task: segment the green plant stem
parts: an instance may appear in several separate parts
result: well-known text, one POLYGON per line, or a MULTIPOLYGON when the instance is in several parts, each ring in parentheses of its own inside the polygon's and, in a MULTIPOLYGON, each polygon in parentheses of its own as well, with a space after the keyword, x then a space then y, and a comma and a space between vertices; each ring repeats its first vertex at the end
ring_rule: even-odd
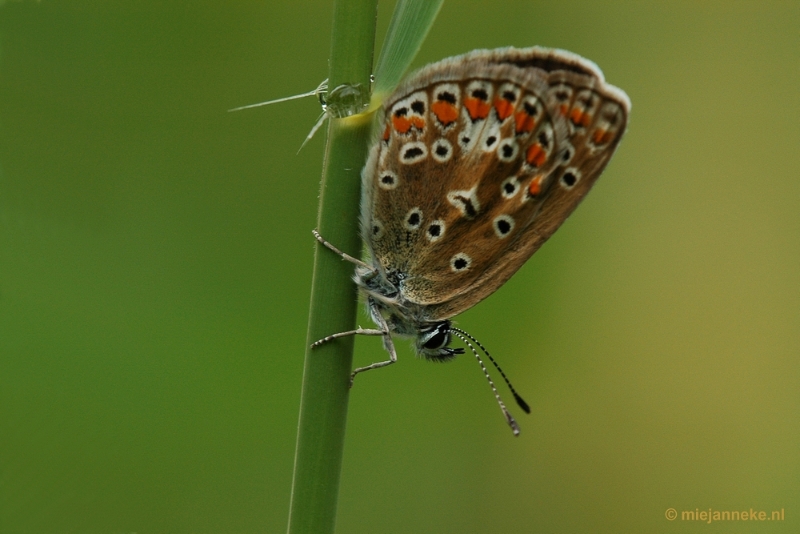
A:
MULTIPOLYGON (((306 349, 288 531, 292 534, 310 533, 321 534, 334 532, 344 442, 354 339, 351 335, 313 349, 306 349)), ((365 162, 371 123, 367 115, 343 119, 330 119, 319 204, 318 229, 324 238, 352 256, 360 257, 359 218, 360 174, 365 162)), ((345 84, 359 84, 369 88, 374 45, 377 0, 335 0, 329 83, 330 89, 345 84)), ((315 253, 307 345, 330 334, 355 329, 357 294, 352 279, 354 266, 318 244, 315 253)), ((309 243, 314 241, 309 231, 309 243)))

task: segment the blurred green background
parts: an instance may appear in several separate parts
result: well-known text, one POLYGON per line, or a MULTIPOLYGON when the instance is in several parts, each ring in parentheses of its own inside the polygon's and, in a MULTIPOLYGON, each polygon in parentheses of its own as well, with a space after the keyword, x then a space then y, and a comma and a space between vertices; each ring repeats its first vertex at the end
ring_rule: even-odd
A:
MULTIPOLYGON (((665 519, 665 510, 785 510, 784 522, 711 524, 716 532, 799 532, 800 526, 800 8, 799 2, 574 2, 449 0, 414 65, 479 48, 540 45, 570 49, 594 60, 634 102, 628 134, 600 182, 570 220, 516 276, 488 300, 459 317, 459 324, 490 348, 533 409, 530 417, 518 412, 523 435, 513 439, 472 357, 439 366, 416 359, 402 342, 399 365, 364 376, 352 392, 339 507, 339 533, 696 532, 699 525, 665 519)), ((313 98, 232 114, 228 108, 312 90, 327 74, 332 2, 284 0, 257 2, 8 2, 0 7, 0 533, 283 532, 287 519, 308 304, 323 133, 294 155, 320 112, 313 98)), ((357 365, 382 357, 379 339, 357 342, 357 365)), ((379 43, 393 6, 380 4, 379 43)))

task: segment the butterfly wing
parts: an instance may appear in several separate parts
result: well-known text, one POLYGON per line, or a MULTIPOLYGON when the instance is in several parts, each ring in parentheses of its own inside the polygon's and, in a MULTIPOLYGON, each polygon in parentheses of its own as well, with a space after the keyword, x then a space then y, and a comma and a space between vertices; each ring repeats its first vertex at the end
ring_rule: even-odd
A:
POLYGON ((398 286, 405 301, 419 305, 425 319, 438 320, 453 316, 488 296, 510 277, 560 225, 586 193, 601 172, 623 132, 629 105, 622 92, 606 86, 598 69, 574 56, 536 48, 478 51, 430 65, 403 84, 385 104, 382 135, 371 154, 363 175, 362 232, 373 260, 388 279, 398 286))
POLYGON ((461 295, 443 302, 430 310, 436 316, 451 317, 472 306, 493 292, 513 275, 560 226, 574 210, 592 187, 613 155, 625 131, 631 102, 623 91, 605 82, 602 72, 595 64, 570 52, 535 47, 522 50, 509 49, 498 51, 493 60, 547 71, 548 95, 556 101, 556 113, 567 119, 568 137, 563 159, 548 179, 549 188, 540 210, 531 222, 520 234, 513 247, 507 250, 503 260, 490 265, 461 295))

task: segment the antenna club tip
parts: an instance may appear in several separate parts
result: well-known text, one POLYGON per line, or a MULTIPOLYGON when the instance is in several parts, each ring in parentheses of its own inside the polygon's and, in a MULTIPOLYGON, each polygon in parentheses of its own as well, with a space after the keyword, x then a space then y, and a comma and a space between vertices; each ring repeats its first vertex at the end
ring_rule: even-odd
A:
POLYGON ((520 432, 520 428, 516 421, 515 420, 510 414, 506 413, 506 418, 508 423, 511 428, 512 432, 514 436, 519 436, 520 432))
POLYGON ((514 394, 515 399, 517 403, 520 407, 526 414, 530 414, 531 412, 529 405, 517 394, 514 394))

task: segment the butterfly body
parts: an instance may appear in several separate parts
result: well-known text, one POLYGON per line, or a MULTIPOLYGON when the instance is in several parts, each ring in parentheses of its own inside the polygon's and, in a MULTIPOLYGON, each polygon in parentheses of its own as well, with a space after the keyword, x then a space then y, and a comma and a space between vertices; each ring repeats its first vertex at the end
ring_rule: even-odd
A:
MULTIPOLYGON (((464 351, 449 346, 453 335, 475 350, 469 340, 480 346, 474 338, 453 327, 449 319, 480 302, 508 280, 569 216, 595 182, 613 154, 625 130, 630 103, 624 92, 606 83, 597 65, 569 52, 535 47, 522 49, 479 50, 431 64, 415 73, 388 97, 379 113, 376 136, 362 175, 361 230, 369 257, 356 268, 355 282, 367 296, 367 307, 379 330, 352 332, 382 335, 391 360, 358 369, 353 373, 386 365, 397 360, 391 335, 413 338, 417 355, 442 362, 464 351)), ((497 397, 513 429, 517 426, 497 397)))

